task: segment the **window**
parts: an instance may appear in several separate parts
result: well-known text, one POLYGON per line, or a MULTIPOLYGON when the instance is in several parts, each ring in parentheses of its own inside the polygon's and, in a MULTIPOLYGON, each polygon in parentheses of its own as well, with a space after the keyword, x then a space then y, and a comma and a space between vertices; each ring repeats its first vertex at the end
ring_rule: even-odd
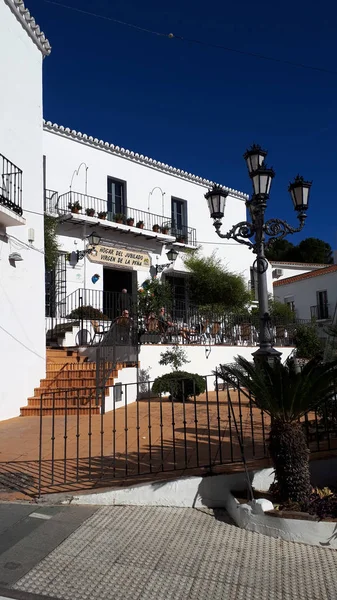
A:
POLYGON ((180 237, 187 239, 187 201, 172 197, 171 203, 172 235, 176 235, 177 238, 180 237))
POLYGON ((286 303, 290 309, 294 314, 295 312, 295 303, 294 298, 293 296, 289 297, 291 296, 284 298, 285 305, 286 303))
POLYGON ((327 291, 325 290, 323 291, 319 291, 316 293, 317 297, 317 318, 320 319, 327 319, 329 316, 327 291))
POLYGON ((111 177, 108 177, 107 184, 108 203, 107 206, 108 212, 115 214, 118 213, 126 214, 126 182, 121 180, 115 179, 111 177))

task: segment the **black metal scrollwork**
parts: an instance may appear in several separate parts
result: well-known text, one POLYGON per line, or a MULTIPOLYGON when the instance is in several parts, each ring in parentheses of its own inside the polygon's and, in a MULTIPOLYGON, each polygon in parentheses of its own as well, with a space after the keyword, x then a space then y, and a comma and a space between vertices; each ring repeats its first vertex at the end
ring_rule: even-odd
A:
POLYGON ((244 221, 237 224, 232 227, 226 234, 220 233, 221 221, 215 221, 214 226, 219 237, 226 239, 233 239, 239 243, 247 245, 249 248, 253 248, 253 243, 248 239, 253 237, 255 233, 255 229, 253 224, 244 221))
POLYGON ((301 231, 304 225, 304 217, 300 222, 300 226, 297 228, 290 226, 286 221, 278 219, 271 219, 267 221, 264 225, 264 231, 266 235, 271 236, 267 243, 266 241, 266 246, 270 245, 273 241, 282 239, 288 235, 301 231))

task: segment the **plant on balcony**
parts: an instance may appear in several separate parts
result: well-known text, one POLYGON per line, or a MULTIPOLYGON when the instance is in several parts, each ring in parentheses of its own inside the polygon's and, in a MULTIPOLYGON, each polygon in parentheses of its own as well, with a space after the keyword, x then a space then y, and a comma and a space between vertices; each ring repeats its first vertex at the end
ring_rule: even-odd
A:
POLYGON ((142 229, 144 229, 144 222, 141 220, 137 222, 136 227, 142 229))
POLYGON ((114 222, 121 224, 125 223, 124 222, 125 217, 123 213, 115 213, 113 217, 114 222))
POLYGON ((169 233, 169 232, 171 225, 170 223, 163 223, 161 227, 161 231, 164 235, 168 235, 169 233))
POLYGON ((187 242, 187 236, 182 234, 178 234, 176 238, 176 240, 177 242, 186 244, 187 242))
POLYGON ((134 226, 134 218, 132 217, 128 217, 126 221, 127 225, 132 226, 134 226))
POLYGON ((301 510, 307 508, 311 491, 309 464, 309 451, 305 434, 305 429, 299 421, 305 414, 334 397, 335 393, 334 381, 336 377, 337 361, 323 364, 318 357, 314 358, 299 371, 290 360, 284 364, 278 362, 272 366, 266 360, 255 364, 240 356, 235 359, 235 365, 221 365, 216 375, 237 389, 237 383, 251 394, 252 400, 257 406, 271 417, 269 440, 269 451, 275 470, 276 487, 280 501, 290 501, 299 503, 301 510))
POLYGON ((77 214, 82 210, 82 207, 78 201, 77 201, 73 203, 71 202, 69 202, 68 207, 71 212, 77 214))
POLYGON ((154 225, 153 226, 153 232, 160 233, 161 229, 159 225, 160 224, 156 224, 154 225))
POLYGON ((95 209, 93 208, 87 208, 86 211, 86 215, 90 217, 93 217, 95 214, 95 209))
POLYGON ((99 212, 98 213, 98 218, 103 219, 101 220, 106 220, 107 214, 107 212, 105 211, 101 211, 99 212))

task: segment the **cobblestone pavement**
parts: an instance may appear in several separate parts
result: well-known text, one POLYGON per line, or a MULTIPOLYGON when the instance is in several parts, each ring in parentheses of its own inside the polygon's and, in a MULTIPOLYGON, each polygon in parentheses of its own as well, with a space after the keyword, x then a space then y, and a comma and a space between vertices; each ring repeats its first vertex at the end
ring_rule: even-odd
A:
POLYGON ((18 590, 69 600, 103 599, 114 600, 216 600, 220 599, 241 600, 337 600, 337 553, 332 550, 286 542, 239 529, 232 524, 224 511, 150 507, 104 507, 96 512, 41 562, 12 587, 18 590))

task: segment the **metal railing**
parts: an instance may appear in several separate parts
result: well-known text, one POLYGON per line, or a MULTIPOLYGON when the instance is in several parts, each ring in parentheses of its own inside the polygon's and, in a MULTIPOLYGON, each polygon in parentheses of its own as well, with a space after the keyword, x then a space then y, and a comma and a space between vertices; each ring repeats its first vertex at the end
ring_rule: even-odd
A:
POLYGON ((58 191, 47 189, 45 189, 44 194, 44 211, 49 215, 53 216, 57 216, 58 191))
POLYGON ((0 154, 0 204, 11 210, 20 216, 23 214, 22 203, 22 171, 4 156, 0 154))
MULTIPOLYGON (((61 344, 66 333, 77 327, 73 345, 96 345, 101 336, 94 331, 104 332, 108 331, 112 322, 126 310, 137 325, 139 340, 141 344, 162 343, 211 345, 244 346, 257 346, 259 342, 259 316, 252 314, 219 313, 216 309, 195 307, 182 301, 172 301, 171 305, 165 308, 164 315, 154 312, 142 313, 135 298, 130 294, 115 293, 96 290, 78 289, 71 294, 57 307, 55 317, 46 319, 47 344, 61 344)), ((292 320, 271 317, 270 326, 275 345, 280 346, 293 346, 295 341, 296 327, 300 324, 311 324, 311 320, 298 320, 295 316, 292 320)))
POLYGON ((177 241, 191 245, 196 245, 196 229, 183 225, 178 228, 171 218, 147 212, 131 207, 125 207, 121 209, 116 209, 114 205, 110 205, 107 200, 102 199, 77 192, 71 191, 59 196, 57 201, 53 209, 56 214, 66 214, 72 212, 103 219, 112 222, 120 223, 149 231, 154 231, 174 236, 177 241))
POLYGON ((330 306, 328 303, 312 306, 310 308, 311 318, 314 318, 319 320, 330 319, 331 317, 330 310, 330 306))
MULTIPOLYGON (((0 463, 0 481, 2 485, 17 489, 31 496, 38 496, 44 493, 108 486, 126 479, 136 482, 158 480, 160 474, 172 476, 184 473, 209 474, 220 472, 222 465, 241 463, 243 455, 249 468, 259 468, 256 462, 268 458, 268 438, 271 418, 258 408, 248 391, 237 385, 234 390, 214 375, 203 376, 204 390, 198 395, 195 384, 187 398, 178 401, 167 387, 159 394, 152 391, 153 381, 108 386, 96 396, 93 387, 82 386, 75 389, 47 389, 36 401, 37 421, 37 441, 35 458, 30 451, 29 461, 17 460, 0 463)), ((311 453, 337 449, 337 408, 335 400, 332 406, 328 403, 306 414, 301 421, 311 453)))

